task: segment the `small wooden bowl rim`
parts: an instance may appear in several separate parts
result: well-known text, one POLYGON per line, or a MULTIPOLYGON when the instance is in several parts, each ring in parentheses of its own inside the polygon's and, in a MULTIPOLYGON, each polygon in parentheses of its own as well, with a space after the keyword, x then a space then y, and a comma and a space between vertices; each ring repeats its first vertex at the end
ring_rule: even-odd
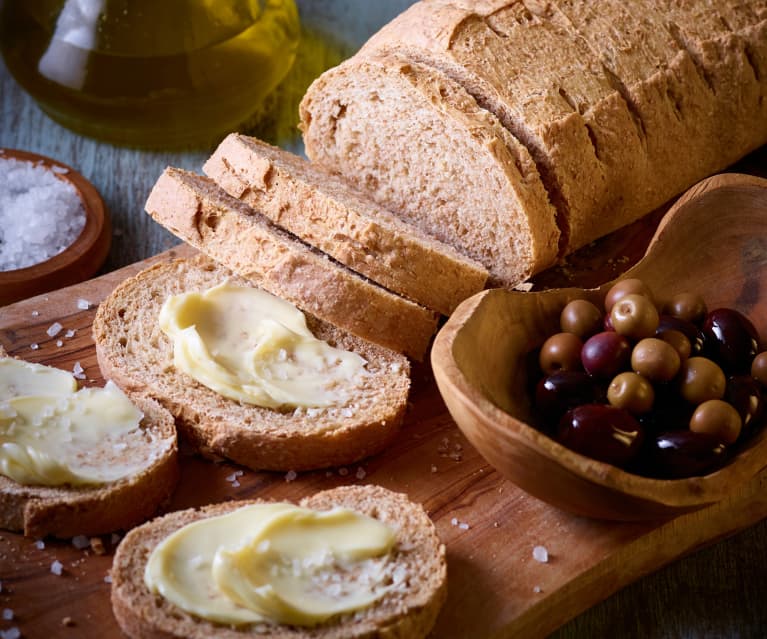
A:
MULTIPOLYGON (((767 429, 763 429, 750 443, 722 468, 706 475, 680 479, 653 479, 627 472, 612 465, 583 456, 565 447, 525 422, 514 417, 498 406, 478 388, 469 382, 454 358, 453 350, 457 339, 469 320, 494 296, 561 295, 570 291, 575 296, 602 296, 616 280, 632 276, 647 258, 666 227, 674 222, 675 213, 698 195, 721 189, 757 188, 767 194, 767 180, 741 174, 725 174, 711 177, 699 183, 678 200, 661 221, 642 259, 622 275, 594 289, 569 288, 527 293, 500 289, 487 290, 474 295, 459 306, 438 334, 432 348, 432 364, 441 394, 447 403, 461 402, 464 408, 487 429, 498 433, 534 454, 547 458, 573 476, 599 487, 622 494, 648 506, 650 511, 668 516, 699 508, 725 498, 737 482, 753 476, 767 465, 767 429)), ((609 518, 606 509, 595 505, 594 512, 600 512, 602 517, 609 518)), ((545 489, 536 496, 546 501, 545 489)), ((469 434, 463 424, 458 423, 460 429, 469 434)))
POLYGON ((57 167, 66 171, 53 172, 56 177, 66 181, 74 187, 83 204, 86 220, 82 231, 72 244, 58 254, 42 262, 14 270, 0 271, 0 305, 82 281, 95 274, 107 257, 111 240, 111 223, 102 198, 92 183, 70 166, 48 157, 17 149, 0 149, 0 159, 13 159, 29 162, 49 168, 57 167))

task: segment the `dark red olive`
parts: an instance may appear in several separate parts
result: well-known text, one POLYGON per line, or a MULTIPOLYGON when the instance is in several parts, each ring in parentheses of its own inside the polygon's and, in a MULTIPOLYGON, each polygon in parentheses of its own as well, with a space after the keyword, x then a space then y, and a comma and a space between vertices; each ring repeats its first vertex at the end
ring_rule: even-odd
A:
POLYGON ((641 449, 643 438, 643 430, 638 421, 625 410, 602 404, 584 404, 568 411, 560 421, 557 434, 557 440, 569 449, 597 460, 605 462, 621 467, 628 465, 641 449))
POLYGON ((644 456, 645 466, 641 473, 662 478, 682 478, 703 475, 711 472, 722 466, 727 458, 727 446, 717 438, 706 433, 698 433, 688 430, 677 430, 663 433, 649 440, 644 456))
POLYGON ((694 356, 700 354, 703 348, 704 338, 702 333, 695 324, 680 318, 674 317, 670 315, 660 315, 659 320, 659 325, 655 335, 657 335, 667 330, 675 330, 684 334, 690 342, 691 348, 691 352, 690 356, 694 356))
POLYGON ((535 397, 535 406, 542 418, 549 424, 555 427, 562 415, 569 409, 582 404, 588 404, 601 401, 604 392, 594 378, 582 371, 558 371, 540 380, 537 385, 535 397))
POLYGON ((650 412, 637 417, 642 425, 648 438, 663 432, 678 429, 684 429, 688 427, 689 421, 695 407, 680 399, 676 386, 673 382, 669 384, 654 384, 655 398, 654 407, 650 412))
POLYGON ((702 331, 704 338, 704 347, 708 356, 716 361, 726 373, 731 374, 745 373, 750 371, 752 360, 759 351, 759 340, 758 335, 752 323, 746 317, 736 310, 727 308, 720 308, 712 311, 707 315, 702 327, 702 331))
POLYGON ((631 355, 631 344, 627 338, 613 331, 605 331, 592 336, 584 343, 581 353, 581 358, 585 371, 594 376, 605 379, 611 379, 618 373, 628 369, 631 355))
POLYGON ((731 404, 738 412, 742 421, 741 437, 748 437, 754 429, 760 426, 765 415, 765 400, 761 385, 758 381, 749 375, 741 375, 729 378, 727 382, 724 399, 731 404))

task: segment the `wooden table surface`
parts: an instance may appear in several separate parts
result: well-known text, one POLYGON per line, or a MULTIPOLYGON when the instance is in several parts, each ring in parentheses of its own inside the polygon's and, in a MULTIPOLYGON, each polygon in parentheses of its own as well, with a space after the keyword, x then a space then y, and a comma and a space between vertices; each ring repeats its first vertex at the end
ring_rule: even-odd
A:
MULTIPOLYGON (((634 637, 641 638, 702 637, 767 637, 767 522, 763 521, 738 535, 681 560, 629 586, 570 622, 552 635, 560 639, 587 637, 634 637)), ((92 181, 102 194, 111 213, 114 231, 112 248, 103 270, 109 271, 153 255, 176 244, 177 240, 143 213, 143 203, 150 188, 165 166, 170 164, 198 171, 211 149, 181 152, 147 152, 115 147, 78 136, 49 120, 18 87, 0 62, 0 147, 18 148, 50 156, 74 167, 92 181)), ((323 56, 312 55, 311 65, 331 63, 357 45, 383 21, 410 3, 405 0, 389 0, 371 16, 364 0, 337 2, 330 0, 305 0, 299 3, 305 23, 328 33, 334 31, 347 35, 348 41, 322 51, 323 56), (339 28, 338 16, 350 23, 339 28)), ((767 175, 767 149, 761 149, 738 167, 741 171, 767 175)), ((289 149, 300 150, 299 139, 283 136, 278 142, 289 149)), ((285 106, 295 103, 297 93, 294 89, 279 96, 285 106)), ((562 271, 548 277, 551 282, 562 277, 562 271)), ((0 620, 0 631, 10 625, 0 620)), ((271 131, 263 130, 261 134, 268 137, 271 131)), ((78 636, 75 629, 66 636, 78 636)))

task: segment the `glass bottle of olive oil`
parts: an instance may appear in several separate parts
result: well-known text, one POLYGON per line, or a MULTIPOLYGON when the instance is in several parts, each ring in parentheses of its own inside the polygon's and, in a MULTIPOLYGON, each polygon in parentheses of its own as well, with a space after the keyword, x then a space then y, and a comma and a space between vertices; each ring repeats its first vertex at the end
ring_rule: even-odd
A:
POLYGON ((75 131, 120 144, 159 148, 193 146, 211 142, 252 115, 286 74, 294 61, 300 30, 295 0, 6 0, 0 3, 0 49, 10 72, 52 118, 75 131))

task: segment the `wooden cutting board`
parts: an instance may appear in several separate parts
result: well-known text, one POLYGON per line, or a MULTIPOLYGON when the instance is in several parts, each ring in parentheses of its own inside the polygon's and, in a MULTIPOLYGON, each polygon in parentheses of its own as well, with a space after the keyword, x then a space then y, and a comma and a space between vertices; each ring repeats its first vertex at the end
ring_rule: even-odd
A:
MULTIPOLYGON (((296 500, 312 492, 344 484, 373 483, 404 492, 427 508, 448 548, 449 595, 433 635, 442 638, 507 636, 538 637, 547 634, 587 608, 636 579, 685 554, 750 525, 767 516, 767 471, 757 476, 748 485, 736 487, 727 501, 667 522, 622 524, 590 520, 565 514, 525 494, 494 471, 465 440, 444 407, 427 364, 415 367, 412 400, 402 435, 388 451, 354 466, 300 474, 293 482, 283 474, 252 472, 227 463, 213 464, 186 451, 182 457, 182 478, 169 509, 177 509, 240 498, 261 497, 296 500), (532 549, 541 545, 548 551, 548 562, 535 561, 532 549)), ((70 540, 31 540, 8 532, 0 537, 0 608, 11 608, 13 621, 25 638, 71 636, 99 639, 121 636, 109 605, 109 570, 117 537, 101 537, 104 554, 74 547, 70 540), (50 571, 54 561, 64 566, 60 577, 50 571)), ((12 355, 72 370, 78 361, 85 371, 88 384, 103 384, 89 331, 96 306, 118 283, 152 261, 188 252, 184 247, 79 285, 0 309, 0 342, 12 355), (52 338, 46 332, 55 321, 64 328, 52 338), (87 300, 93 307, 83 310, 78 300, 87 300)), ((537 277, 537 286, 593 285, 613 278, 640 257, 661 215, 656 213, 577 254, 562 267, 537 277)))

